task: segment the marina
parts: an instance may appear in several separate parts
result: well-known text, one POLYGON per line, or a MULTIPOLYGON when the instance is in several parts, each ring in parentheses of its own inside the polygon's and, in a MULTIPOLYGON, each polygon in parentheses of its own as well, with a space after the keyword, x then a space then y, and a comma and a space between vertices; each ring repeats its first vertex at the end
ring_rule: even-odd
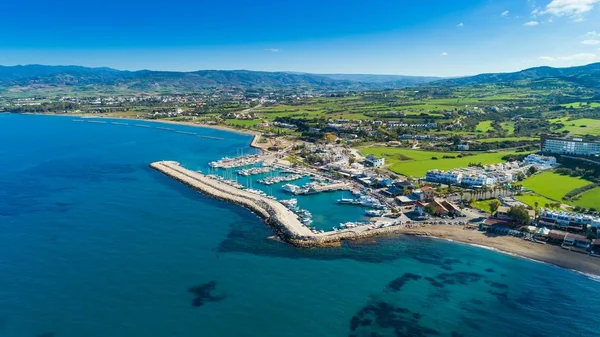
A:
POLYGON ((235 168, 252 165, 256 164, 261 161, 260 159, 260 155, 253 154, 249 155, 241 156, 233 158, 225 157, 219 160, 210 162, 209 166, 213 168, 235 168))
MULTIPOLYGON (((370 221, 354 221, 341 223, 339 228, 332 228, 328 230, 313 228, 313 215, 311 211, 298 207, 298 199, 285 199, 280 201, 263 191, 244 187, 243 185, 231 180, 225 179, 217 175, 205 175, 199 172, 186 169, 176 162, 168 161, 163 161, 149 164, 154 169, 210 196, 237 204, 251 210, 264 219, 266 223, 274 229, 279 238, 293 245, 301 247, 318 247, 339 246, 341 241, 348 240, 355 240, 369 237, 401 233, 407 228, 416 228, 411 224, 404 224, 396 219, 377 217, 370 221)), ((375 203, 368 197, 362 197, 363 205, 375 206, 375 203)))
POLYGON ((275 167, 271 166, 261 166, 263 167, 258 167, 240 170, 239 169, 236 173, 239 175, 244 176, 248 176, 262 174, 271 172, 275 170, 275 167))
POLYGON ((275 176, 263 178, 264 179, 260 179, 256 182, 266 185, 271 185, 283 182, 288 182, 298 180, 303 178, 303 176, 299 174, 291 174, 289 175, 275 176))

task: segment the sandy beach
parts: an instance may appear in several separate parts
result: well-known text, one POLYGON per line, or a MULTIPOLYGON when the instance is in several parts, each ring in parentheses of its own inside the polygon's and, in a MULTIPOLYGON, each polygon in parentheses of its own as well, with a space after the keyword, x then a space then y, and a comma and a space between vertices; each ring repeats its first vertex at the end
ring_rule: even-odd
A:
POLYGON ((116 119, 132 121, 143 121, 159 123, 191 126, 193 127, 208 128, 220 130, 242 134, 253 135, 260 135, 261 133, 257 131, 250 130, 244 129, 237 129, 222 125, 216 125, 199 123, 167 120, 162 119, 158 120, 141 118, 124 117, 109 115, 111 114, 72 114, 50 113, 21 113, 27 115, 34 115, 57 116, 63 116, 81 118, 97 118, 116 119))
POLYGON ((545 245, 531 242, 515 237, 509 236, 488 235, 487 233, 471 230, 465 230, 458 226, 430 226, 430 227, 411 229, 406 229, 402 234, 425 236, 465 243, 471 245, 486 247, 505 253, 522 257, 554 265, 560 267, 577 271, 587 274, 591 274, 600 276, 600 258, 591 256, 584 254, 567 250, 550 244, 545 245))

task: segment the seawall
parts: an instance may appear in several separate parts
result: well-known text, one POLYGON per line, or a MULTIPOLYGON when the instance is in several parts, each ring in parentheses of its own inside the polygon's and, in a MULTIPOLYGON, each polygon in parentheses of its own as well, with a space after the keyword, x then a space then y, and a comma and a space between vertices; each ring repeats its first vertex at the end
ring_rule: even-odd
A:
POLYGON ((253 211, 264 219, 267 223, 275 228, 279 236, 285 239, 293 237, 304 237, 314 235, 310 230, 299 221, 297 216, 283 205, 277 201, 236 188, 197 172, 185 169, 176 162, 163 161, 150 164, 151 167, 205 194, 218 199, 229 201, 247 208, 253 211))

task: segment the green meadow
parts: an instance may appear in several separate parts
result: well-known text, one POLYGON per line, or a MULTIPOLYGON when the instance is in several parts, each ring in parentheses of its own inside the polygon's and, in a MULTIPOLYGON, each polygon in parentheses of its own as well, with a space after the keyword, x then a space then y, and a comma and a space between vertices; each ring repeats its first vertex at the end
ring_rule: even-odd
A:
POLYGON ((538 209, 540 207, 545 207, 546 204, 550 205, 551 204, 556 203, 557 201, 549 199, 539 195, 533 194, 527 194, 523 195, 515 196, 517 197, 515 198, 533 208, 535 208, 535 204, 537 201, 538 205, 538 209))
POLYGON ((591 208, 600 209, 600 188, 598 187, 597 187, 589 191, 587 191, 581 195, 580 199, 579 199, 573 203, 577 206, 578 206, 586 208, 591 208))
POLYGON ((571 135, 591 135, 600 136, 600 119, 593 119, 585 118, 572 120, 568 120, 568 117, 559 118, 550 120, 551 123, 561 123, 565 126, 555 131, 560 132, 568 131, 571 135))
POLYGON ((522 182, 523 187, 531 190, 544 197, 555 200, 560 202, 567 193, 577 188, 590 184, 589 181, 579 178, 563 175, 548 171, 535 175, 527 179, 522 182))
POLYGON ((466 157, 450 159, 443 159, 442 156, 457 156, 461 153, 449 152, 439 152, 383 147, 366 147, 359 149, 363 155, 371 154, 386 157, 386 163, 393 172, 409 176, 418 177, 423 177, 428 170, 435 169, 447 170, 458 168, 468 167, 469 163, 474 163, 491 164, 503 162, 502 157, 508 154, 514 154, 514 151, 489 153, 482 153, 466 157), (437 160, 431 158, 437 156, 437 160))
POLYGON ((494 129, 492 126, 492 121, 491 120, 487 120, 487 121, 480 121, 476 128, 476 131, 482 133, 486 133, 486 132, 494 130, 494 129))

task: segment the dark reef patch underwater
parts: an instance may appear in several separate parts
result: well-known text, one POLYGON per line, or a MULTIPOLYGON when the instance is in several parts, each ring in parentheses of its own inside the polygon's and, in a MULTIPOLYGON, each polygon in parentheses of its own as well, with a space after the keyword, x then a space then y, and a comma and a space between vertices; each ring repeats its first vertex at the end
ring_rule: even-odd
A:
POLYGON ((225 295, 221 294, 215 295, 214 292, 216 289, 216 285, 217 285, 216 281, 211 281, 192 287, 187 291, 194 294, 194 298, 191 304, 195 307, 200 307, 209 302, 217 302, 225 299, 225 295))

